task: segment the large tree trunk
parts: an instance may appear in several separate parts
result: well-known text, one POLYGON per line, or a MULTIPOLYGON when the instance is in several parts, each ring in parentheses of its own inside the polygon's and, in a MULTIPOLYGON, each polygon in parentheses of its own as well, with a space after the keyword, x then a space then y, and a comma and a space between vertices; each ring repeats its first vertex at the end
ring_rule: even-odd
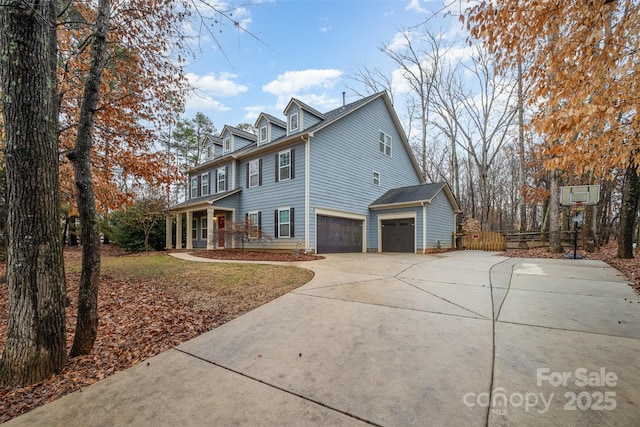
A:
POLYGON ((7 177, 8 218, 7 227, 8 242, 7 277, 9 292, 8 334, 0 367, 0 385, 15 384, 27 384, 41 381, 60 371, 66 364, 65 307, 65 286, 59 216, 58 162, 56 91, 56 1, 28 2, 16 1, 3 1, 0 7, 0 73, 5 139, 5 157, 7 177))
POLYGON ((638 188, 639 180, 637 171, 635 166, 631 163, 626 170, 622 198, 622 204, 620 212, 620 229, 618 239, 618 249, 617 256, 624 259, 633 258, 633 240, 634 230, 638 206, 638 188))
POLYGON ((96 208, 91 166, 92 133, 106 51, 110 9, 110 0, 99 0, 95 31, 93 37, 90 68, 86 77, 83 99, 80 114, 76 144, 73 156, 78 209, 80 218, 82 246, 82 268, 79 288, 78 309, 76 331, 70 356, 89 354, 97 337, 98 321, 97 305, 100 270, 100 250, 99 221, 96 208))
POLYGON ((555 253, 561 253, 565 251, 562 245, 560 233, 560 217, 559 194, 559 170, 554 170, 549 174, 551 175, 550 184, 549 216, 549 251, 555 253))

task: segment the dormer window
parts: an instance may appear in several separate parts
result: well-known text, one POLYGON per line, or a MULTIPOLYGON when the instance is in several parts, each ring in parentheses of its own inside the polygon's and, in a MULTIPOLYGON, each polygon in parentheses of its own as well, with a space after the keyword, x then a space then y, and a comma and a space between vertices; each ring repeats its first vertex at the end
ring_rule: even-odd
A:
POLYGON ((213 159, 214 155, 214 151, 213 144, 209 144, 206 146, 205 155, 205 160, 209 160, 213 159))
POLYGON ((231 136, 226 136, 224 139, 224 153, 227 153, 231 151, 231 136))
POLYGON ((297 131, 299 128, 299 117, 298 113, 293 113, 289 118, 289 130, 290 132, 297 131))
POLYGON ((262 143, 266 143, 267 141, 267 125, 260 127, 259 132, 259 142, 262 143))

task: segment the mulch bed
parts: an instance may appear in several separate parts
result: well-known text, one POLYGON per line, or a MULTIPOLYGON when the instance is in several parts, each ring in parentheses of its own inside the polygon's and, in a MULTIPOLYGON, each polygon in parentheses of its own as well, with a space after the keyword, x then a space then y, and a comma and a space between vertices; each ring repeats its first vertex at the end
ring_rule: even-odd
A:
POLYGON ((227 260, 250 261, 277 261, 286 262, 311 261, 324 259, 323 256, 301 253, 297 255, 290 251, 269 251, 233 249, 224 249, 222 250, 197 250, 192 252, 192 255, 205 258, 227 260))

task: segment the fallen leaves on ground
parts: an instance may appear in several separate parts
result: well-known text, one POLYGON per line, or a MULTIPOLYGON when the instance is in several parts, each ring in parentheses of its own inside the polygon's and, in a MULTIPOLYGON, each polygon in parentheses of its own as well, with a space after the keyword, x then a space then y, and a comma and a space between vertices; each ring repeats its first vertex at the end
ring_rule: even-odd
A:
MULTIPOLYGON (((98 337, 93 350, 89 355, 69 359, 67 366, 58 374, 45 381, 25 387, 10 387, 0 388, 0 423, 4 422, 125 369, 212 329, 287 292, 300 284, 285 283, 257 284, 250 280, 233 286, 226 284, 223 288, 209 289, 195 289, 191 286, 177 283, 168 284, 153 280, 138 280, 118 278, 102 273, 100 282, 99 301, 99 326, 98 337)), ((76 323, 78 285, 80 273, 67 273, 67 288, 71 303, 67 310, 67 351, 71 346, 76 323)), ((4 348, 7 333, 8 289, 6 282, 0 285, 0 350, 4 348)), ((76 259, 80 253, 76 250, 65 251, 65 259, 76 259)), ((4 277, 5 265, 1 264, 0 277, 4 277)), ((106 249, 102 254, 119 255, 106 249)), ((309 271, 307 280, 313 276, 309 271)), ((283 269, 290 267, 272 267, 283 269)))
MULTIPOLYGON (((636 258, 630 259, 621 259, 617 258, 617 242, 613 241, 596 248, 595 252, 589 252, 578 250, 577 254, 581 255, 584 259, 589 259, 602 260, 622 273, 630 282, 636 293, 640 295, 640 253, 634 250, 636 258)), ((550 253, 546 247, 540 247, 529 249, 510 249, 501 254, 509 257, 532 258, 554 258, 561 259, 565 258, 565 253, 550 253)), ((565 252, 573 256, 573 250, 565 252)))

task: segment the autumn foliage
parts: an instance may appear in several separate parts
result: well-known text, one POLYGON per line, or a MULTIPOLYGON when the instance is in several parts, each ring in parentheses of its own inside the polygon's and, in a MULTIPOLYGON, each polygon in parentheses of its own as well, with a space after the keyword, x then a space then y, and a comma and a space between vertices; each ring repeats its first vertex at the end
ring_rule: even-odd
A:
POLYGON ((533 128, 547 140, 542 148, 547 168, 568 170, 577 175, 589 173, 608 179, 613 168, 623 168, 631 163, 640 167, 640 121, 637 113, 639 88, 638 83, 640 36, 640 4, 633 0, 610 0, 549 2, 544 0, 520 1, 499 0, 491 2, 484 1, 468 10, 468 26, 473 36, 484 40, 503 68, 526 61, 531 63, 525 77, 533 86, 528 102, 536 107, 531 123, 533 128))
MULTIPOLYGON (((180 177, 167 153, 157 146, 161 129, 183 108, 183 101, 187 88, 181 67, 183 47, 179 35, 182 30, 181 22, 186 14, 180 2, 169 1, 113 0, 108 39, 108 55, 103 73, 92 141, 93 145, 92 162, 97 205, 98 210, 104 212, 132 202, 140 185, 145 182, 155 186, 167 185, 180 177)), ((60 142, 61 152, 72 156, 76 137, 78 119, 84 87, 84 81, 90 62, 90 46, 96 11, 91 2, 72 2, 62 15, 58 39, 59 58, 58 78, 60 118, 60 142)), ((75 193, 72 162, 66 157, 61 157, 61 180, 64 202, 75 205, 75 193)))

